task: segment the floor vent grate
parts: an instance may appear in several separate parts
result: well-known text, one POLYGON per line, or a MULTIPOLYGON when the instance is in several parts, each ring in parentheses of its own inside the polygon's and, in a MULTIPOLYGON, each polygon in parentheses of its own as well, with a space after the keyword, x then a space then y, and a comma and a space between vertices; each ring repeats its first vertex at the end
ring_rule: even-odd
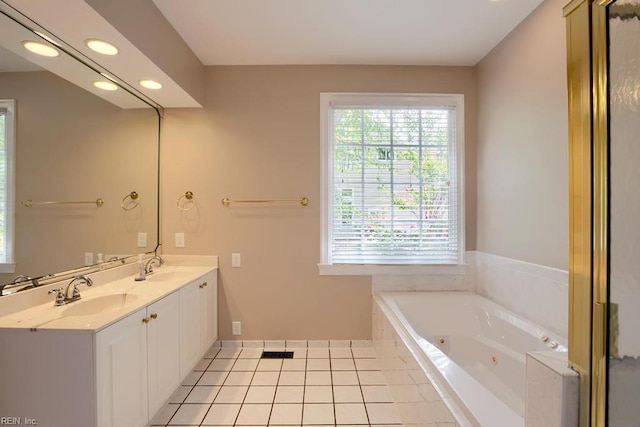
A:
POLYGON ((263 351, 261 358, 264 359, 292 359, 293 357, 294 352, 292 351, 263 351))

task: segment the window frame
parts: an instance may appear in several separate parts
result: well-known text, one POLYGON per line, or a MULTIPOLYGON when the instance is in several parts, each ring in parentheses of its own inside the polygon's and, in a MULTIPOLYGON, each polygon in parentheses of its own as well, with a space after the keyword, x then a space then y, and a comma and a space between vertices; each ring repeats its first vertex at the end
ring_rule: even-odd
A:
POLYGON ((465 180, 464 99, 464 94, 435 94, 419 93, 409 94, 387 93, 349 93, 321 92, 320 97, 320 137, 321 159, 321 241, 319 269, 321 275, 357 275, 398 274, 462 274, 465 270, 465 197, 464 184, 465 180), (333 148, 330 131, 330 112, 333 105, 366 106, 396 106, 454 106, 456 112, 455 135, 456 175, 458 246, 458 264, 334 264, 330 259, 333 201, 333 148))
POLYGON ((15 246, 15 156, 16 134, 16 101, 12 99, 0 99, 0 110, 5 110, 5 153, 6 165, 5 172, 6 174, 5 181, 6 188, 5 201, 5 260, 0 259, 0 273, 15 273, 14 250, 15 246))

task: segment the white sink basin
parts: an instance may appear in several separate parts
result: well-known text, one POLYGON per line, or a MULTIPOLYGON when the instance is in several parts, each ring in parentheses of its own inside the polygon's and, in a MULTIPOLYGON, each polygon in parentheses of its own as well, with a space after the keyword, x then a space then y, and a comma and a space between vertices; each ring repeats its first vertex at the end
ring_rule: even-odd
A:
POLYGON ((119 294, 114 294, 106 295, 86 300, 80 300, 72 303, 62 311, 62 316, 83 316, 92 315, 109 311, 113 311, 133 304, 138 298, 138 296, 124 293, 119 294))

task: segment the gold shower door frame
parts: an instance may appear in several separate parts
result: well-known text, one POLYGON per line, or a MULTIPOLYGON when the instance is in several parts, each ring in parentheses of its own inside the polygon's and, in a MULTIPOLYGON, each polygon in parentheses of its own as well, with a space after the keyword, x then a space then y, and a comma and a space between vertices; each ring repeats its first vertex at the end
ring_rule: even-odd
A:
POLYGON ((608 296, 608 176, 608 67, 607 6, 616 0, 573 0, 564 9, 567 27, 568 96, 569 104, 569 252, 569 363, 580 375, 580 427, 602 427, 606 426, 608 315, 609 311, 608 296))

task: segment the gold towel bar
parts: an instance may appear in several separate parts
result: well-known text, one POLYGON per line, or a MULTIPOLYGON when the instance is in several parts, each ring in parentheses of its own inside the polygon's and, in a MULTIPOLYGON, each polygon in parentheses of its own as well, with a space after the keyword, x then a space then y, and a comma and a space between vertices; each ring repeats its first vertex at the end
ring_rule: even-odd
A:
POLYGON ((35 202, 31 200, 27 200, 22 203, 24 206, 29 208, 35 205, 50 205, 73 204, 94 204, 99 207, 103 205, 105 201, 101 198, 96 199, 98 200, 92 201, 51 201, 35 202))
POLYGON ((306 206, 309 204, 309 200, 307 197, 303 197, 300 199, 291 199, 269 200, 231 200, 228 198, 222 198, 222 204, 227 207, 232 203, 298 203, 302 206, 306 206))

